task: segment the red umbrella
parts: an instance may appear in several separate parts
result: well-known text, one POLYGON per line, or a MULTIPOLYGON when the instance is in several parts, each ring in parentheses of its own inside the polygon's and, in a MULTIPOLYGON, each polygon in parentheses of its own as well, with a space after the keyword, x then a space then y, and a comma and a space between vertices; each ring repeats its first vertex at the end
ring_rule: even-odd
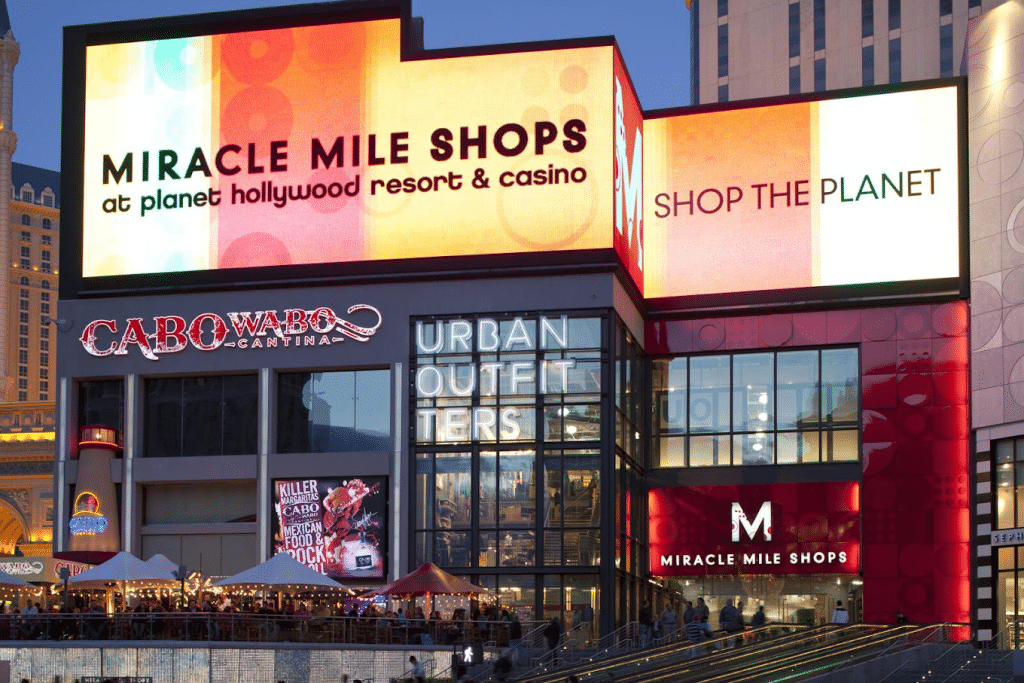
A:
POLYGON ((426 563, 405 576, 372 591, 372 595, 385 595, 409 597, 417 597, 427 595, 459 595, 492 594, 488 589, 477 586, 444 571, 432 563, 426 563))

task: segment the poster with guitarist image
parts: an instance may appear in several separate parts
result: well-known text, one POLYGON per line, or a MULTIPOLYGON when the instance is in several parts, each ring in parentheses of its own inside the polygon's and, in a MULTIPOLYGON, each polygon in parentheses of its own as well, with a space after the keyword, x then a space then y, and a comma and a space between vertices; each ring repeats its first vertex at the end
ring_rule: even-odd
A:
POLYGON ((372 579, 385 577, 386 521, 386 476, 342 477, 275 480, 273 484, 274 512, 272 523, 273 553, 286 552, 300 562, 332 578, 339 579, 372 579))

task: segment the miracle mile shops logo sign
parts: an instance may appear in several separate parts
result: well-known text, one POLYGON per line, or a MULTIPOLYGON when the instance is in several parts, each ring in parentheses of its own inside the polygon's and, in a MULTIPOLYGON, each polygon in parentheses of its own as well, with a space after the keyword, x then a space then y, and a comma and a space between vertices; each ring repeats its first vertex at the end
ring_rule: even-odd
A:
POLYGON ((855 482, 814 483, 655 488, 649 494, 651 574, 655 576, 676 576, 741 574, 856 574, 859 570, 860 529, 859 506, 859 484, 855 482))
POLYGON ((244 350, 248 349, 299 346, 329 346, 349 339, 364 343, 374 336, 382 323, 380 310, 366 304, 354 304, 341 315, 328 306, 310 310, 295 308, 249 312, 230 312, 223 316, 213 313, 203 313, 189 320, 177 315, 155 316, 149 324, 144 318, 129 318, 122 324, 112 319, 93 320, 84 327, 80 340, 87 353, 98 357, 127 355, 133 346, 147 359, 157 361, 160 355, 182 352, 190 346, 203 351, 213 351, 222 347, 244 350), (344 316, 352 316, 364 324, 358 324, 344 316))

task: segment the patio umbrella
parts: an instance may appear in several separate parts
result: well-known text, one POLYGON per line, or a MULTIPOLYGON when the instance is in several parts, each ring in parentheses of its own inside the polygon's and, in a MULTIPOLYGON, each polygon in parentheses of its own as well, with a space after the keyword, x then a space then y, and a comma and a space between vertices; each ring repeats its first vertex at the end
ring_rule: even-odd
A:
POLYGON ((165 571, 169 573, 173 576, 175 572, 179 569, 179 566, 163 554, 156 554, 145 562, 157 568, 165 571))
POLYGON ((0 571, 0 596, 5 597, 17 595, 27 592, 40 590, 37 587, 19 578, 2 571, 0 571))
POLYGON ((347 587, 317 571, 299 562, 283 551, 263 563, 217 582, 214 586, 225 588, 303 592, 344 591, 351 592, 347 587))
POLYGON ((105 588, 112 584, 136 587, 141 585, 150 586, 158 586, 162 585, 173 586, 176 580, 169 570, 152 565, 126 552, 119 552, 114 557, 99 565, 68 579, 68 583, 78 588, 105 588))
POLYGON ((481 587, 455 576, 428 562, 405 576, 372 591, 367 595, 399 596, 412 598, 426 596, 429 602, 428 611, 433 612, 433 595, 495 595, 490 591, 481 587))
POLYGON ((428 595, 470 595, 483 594, 494 595, 491 591, 452 575, 433 564, 428 562, 405 576, 372 591, 372 595, 384 595, 418 597, 428 595))

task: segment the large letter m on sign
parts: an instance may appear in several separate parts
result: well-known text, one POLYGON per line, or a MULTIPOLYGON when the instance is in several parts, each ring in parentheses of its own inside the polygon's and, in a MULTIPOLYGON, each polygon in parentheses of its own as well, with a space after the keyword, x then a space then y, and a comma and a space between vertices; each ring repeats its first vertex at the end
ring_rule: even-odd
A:
POLYGON ((766 541, 772 541, 772 517, 770 500, 762 504, 760 509, 751 523, 739 502, 732 502, 732 542, 736 543, 740 542, 740 527, 742 527, 751 541, 753 540, 757 529, 761 527, 766 541))

